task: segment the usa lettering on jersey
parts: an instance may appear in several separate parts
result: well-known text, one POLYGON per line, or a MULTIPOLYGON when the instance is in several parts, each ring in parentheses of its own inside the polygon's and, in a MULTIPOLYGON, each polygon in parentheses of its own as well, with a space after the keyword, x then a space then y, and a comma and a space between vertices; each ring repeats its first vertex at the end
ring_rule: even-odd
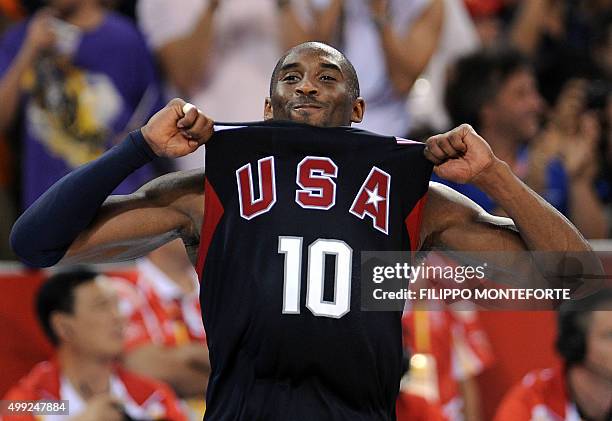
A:
MULTIPOLYGON (((336 181, 340 170, 331 158, 317 156, 306 156, 297 165, 295 178, 297 187, 295 194, 295 203, 304 209, 321 210, 328 210, 334 207, 336 203, 336 181)), ((237 191, 239 200, 241 217, 248 220, 269 212, 274 206, 276 202, 276 186, 274 157, 270 156, 258 160, 257 177, 259 181, 258 197, 255 197, 252 165, 248 163, 236 170, 237 191)), ((391 177, 388 173, 377 167, 373 166, 361 185, 360 189, 356 192, 351 207, 347 211, 354 216, 363 220, 367 216, 372 222, 372 227, 388 236, 389 203, 390 199, 391 177)))

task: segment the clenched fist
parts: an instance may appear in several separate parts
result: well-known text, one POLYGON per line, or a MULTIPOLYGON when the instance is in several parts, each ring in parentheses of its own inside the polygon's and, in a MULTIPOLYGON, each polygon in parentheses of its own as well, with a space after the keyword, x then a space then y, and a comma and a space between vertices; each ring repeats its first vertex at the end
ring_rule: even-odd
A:
POLYGON ((470 125, 464 124, 446 133, 430 137, 426 142, 424 153, 425 157, 435 164, 434 171, 437 176, 446 180, 457 183, 466 183, 473 182, 475 178, 494 164, 497 159, 488 144, 470 125))
POLYGON ((147 124, 141 129, 143 136, 155 154, 161 157, 175 158, 187 155, 193 152, 204 143, 209 140, 213 133, 213 120, 205 115, 195 107, 176 97, 168 103, 164 108, 151 117, 147 124))

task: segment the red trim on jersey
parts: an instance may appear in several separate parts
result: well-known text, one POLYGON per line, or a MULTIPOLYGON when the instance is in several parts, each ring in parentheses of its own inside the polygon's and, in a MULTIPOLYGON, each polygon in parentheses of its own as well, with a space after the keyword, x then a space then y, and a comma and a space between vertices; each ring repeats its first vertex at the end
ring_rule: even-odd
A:
POLYGON ((416 251, 419 245, 420 230, 423 216, 423 211, 427 198, 427 192, 419 200, 415 205, 406 218, 404 222, 409 235, 410 241, 410 248, 412 251, 416 251))
POLYGON ((204 220, 202 226, 200 238, 200 245, 198 251, 196 270, 198 276, 201 282, 206 258, 211 241, 216 228, 224 212, 223 207, 219 199, 217 194, 207 178, 205 178, 205 185, 204 189, 205 193, 204 214, 204 220))

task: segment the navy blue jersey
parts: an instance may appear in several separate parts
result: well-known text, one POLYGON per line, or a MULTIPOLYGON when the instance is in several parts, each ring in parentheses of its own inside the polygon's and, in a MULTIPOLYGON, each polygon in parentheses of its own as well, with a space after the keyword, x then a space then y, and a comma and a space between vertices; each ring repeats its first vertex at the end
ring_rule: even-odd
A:
POLYGON ((432 166, 423 156, 423 144, 344 127, 319 128, 293 123, 263 124, 217 131, 206 146, 205 211, 197 268, 201 283, 202 316, 207 334, 212 369, 207 394, 206 420, 395 420, 395 402, 402 372, 401 312, 368 312, 360 310, 360 251, 414 250, 418 243, 418 227, 432 166))

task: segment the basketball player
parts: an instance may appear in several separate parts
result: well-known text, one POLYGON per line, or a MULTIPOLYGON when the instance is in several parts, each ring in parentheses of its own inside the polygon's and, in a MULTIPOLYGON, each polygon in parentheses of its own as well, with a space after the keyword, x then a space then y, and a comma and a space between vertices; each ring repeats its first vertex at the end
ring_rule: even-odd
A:
POLYGON ((17 254, 32 265, 47 266, 58 263, 118 261, 138 257, 177 237, 182 239, 200 275, 203 318, 208 338, 212 371, 208 388, 206 420, 278 420, 393 420, 401 370, 401 312, 361 312, 359 302, 358 253, 362 250, 416 250, 432 246, 471 251, 561 250, 590 251, 589 245, 571 223, 515 177, 507 165, 495 156, 486 142, 467 124, 427 140, 426 145, 350 129, 350 123, 361 121, 366 108, 353 67, 340 52, 322 43, 306 43, 293 48, 278 62, 271 79, 270 97, 265 100, 264 122, 258 126, 218 131, 207 146, 206 170, 173 174, 154 180, 132 195, 107 198, 116 184, 141 165, 158 156, 174 158, 191 153, 213 136, 213 119, 179 99, 173 100, 143 127, 98 160, 75 171, 56 184, 16 222, 12 234, 12 245, 17 254), (512 219, 490 216, 468 199, 441 185, 428 185, 432 165, 438 176, 461 183, 472 182, 496 201, 512 219), (336 270, 326 277, 325 255, 334 255, 336 270), (331 278, 335 281, 331 300, 324 281, 331 278), (259 175, 259 193, 254 189, 253 172, 259 175), (251 168, 254 157, 259 166, 251 168))

